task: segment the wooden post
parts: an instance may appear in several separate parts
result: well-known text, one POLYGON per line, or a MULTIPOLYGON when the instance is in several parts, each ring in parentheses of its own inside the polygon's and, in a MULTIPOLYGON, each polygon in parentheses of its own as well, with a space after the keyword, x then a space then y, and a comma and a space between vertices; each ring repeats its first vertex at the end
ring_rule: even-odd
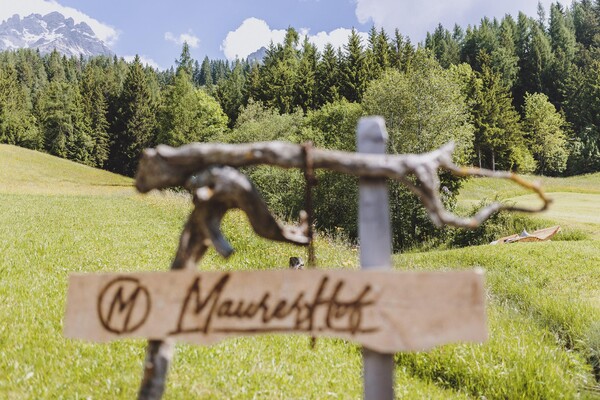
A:
MULTIPOLYGON (((387 184, 385 178, 360 178, 359 189, 359 224, 360 260, 362 269, 379 268, 391 269, 391 233, 387 184)), ((394 366, 393 355, 374 352, 363 348, 364 399, 369 400, 392 400, 394 396, 394 366)), ((357 149, 359 153, 385 154, 386 150, 387 134, 383 117, 365 117, 360 120, 357 129, 357 149)))

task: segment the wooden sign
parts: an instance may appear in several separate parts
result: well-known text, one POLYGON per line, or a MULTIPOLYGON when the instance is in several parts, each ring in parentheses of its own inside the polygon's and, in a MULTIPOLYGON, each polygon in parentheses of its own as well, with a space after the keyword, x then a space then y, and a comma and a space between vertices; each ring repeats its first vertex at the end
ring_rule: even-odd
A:
POLYGON ((231 336, 250 335, 266 333, 302 333, 318 336, 337 337, 357 342, 370 349, 384 353, 429 349, 437 345, 460 341, 484 341, 487 337, 483 281, 483 274, 478 271, 439 272, 347 271, 308 270, 304 271, 279 270, 246 272, 201 272, 177 271, 122 274, 75 274, 70 276, 64 331, 67 337, 104 342, 129 337, 140 337, 157 340, 169 337, 188 342, 209 345, 231 336))

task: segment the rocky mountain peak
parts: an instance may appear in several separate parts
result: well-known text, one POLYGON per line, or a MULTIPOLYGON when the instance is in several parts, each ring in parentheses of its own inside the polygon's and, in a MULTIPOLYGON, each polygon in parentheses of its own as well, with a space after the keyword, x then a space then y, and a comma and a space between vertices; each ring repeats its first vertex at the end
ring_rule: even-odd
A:
POLYGON ((71 18, 67 18, 59 12, 52 12, 46 15, 32 14, 23 18, 16 14, 0 24, 0 51, 22 48, 29 48, 38 49, 42 54, 51 53, 54 49, 67 56, 79 56, 112 55, 111 51, 95 34, 91 27, 84 22, 77 23, 71 18))

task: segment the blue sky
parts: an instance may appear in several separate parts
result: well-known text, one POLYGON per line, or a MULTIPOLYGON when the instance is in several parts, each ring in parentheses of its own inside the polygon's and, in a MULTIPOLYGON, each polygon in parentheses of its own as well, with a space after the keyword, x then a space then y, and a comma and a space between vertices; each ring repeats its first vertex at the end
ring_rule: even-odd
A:
MULTIPOLYGON (((418 0, 209 0, 28 0, 0 0, 0 21, 17 13, 24 17, 34 12, 44 14, 56 10, 79 21, 86 21, 117 55, 129 58, 138 53, 147 62, 160 68, 168 68, 180 54, 183 39, 190 44, 193 57, 200 60, 206 55, 212 58, 233 59, 237 56, 244 57, 262 45, 281 40, 287 27, 292 26, 305 34, 320 47, 329 41, 338 46, 345 43, 350 28, 366 33, 372 25, 385 28, 391 34, 396 26, 404 36, 409 35, 414 44, 423 41, 426 31, 432 31, 440 22, 450 29, 456 22, 463 26, 477 24, 482 16, 501 17, 507 13, 515 15, 520 10, 535 17, 538 0, 418 0)), ((541 0, 548 9, 551 0, 541 0)), ((562 4, 569 5, 572 0, 564 0, 562 4)))

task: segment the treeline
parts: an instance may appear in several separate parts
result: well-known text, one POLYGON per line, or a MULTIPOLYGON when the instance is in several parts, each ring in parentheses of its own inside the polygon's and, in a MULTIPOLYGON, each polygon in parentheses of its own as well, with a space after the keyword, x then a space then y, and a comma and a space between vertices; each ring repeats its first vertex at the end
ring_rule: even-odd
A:
POLYGON ((138 57, 130 63, 118 58, 95 57, 90 59, 66 58, 55 51, 45 57, 32 50, 22 50, 0 53, 0 142, 46 151, 51 154, 96 167, 104 168, 127 175, 133 175, 142 149, 160 143, 179 144, 206 140, 227 129, 227 118, 214 98, 205 91, 195 87, 185 68, 180 68, 178 73, 156 71, 142 65, 138 57))
MULTIPOLYGON (((262 62, 210 60, 194 61, 185 43, 175 67, 162 72, 143 66, 138 57, 130 63, 116 57, 66 58, 55 52, 43 56, 29 49, 0 53, 0 143, 16 144, 127 175, 133 175, 142 149, 163 143, 175 146, 196 141, 246 142, 264 140, 312 141, 319 147, 355 151, 355 126, 361 115, 384 115, 388 127, 390 153, 425 152, 454 139, 456 145, 455 162, 492 168, 555 175, 600 171, 600 5, 583 0, 566 9, 557 4, 551 6, 548 19, 540 6, 538 18, 505 16, 502 20, 483 19, 477 27, 447 29, 440 25, 421 45, 415 46, 397 30, 392 34, 372 28, 365 44, 354 30, 342 48, 325 47, 322 52, 290 27, 282 44, 271 44, 262 62)), ((320 171, 315 200, 318 227, 356 237, 356 187, 354 179, 320 171)), ((430 240, 438 242, 452 240, 448 232, 434 229, 418 201, 399 184, 391 184, 395 248, 406 248, 430 240)), ((274 210, 284 217, 295 216, 303 206, 302 173, 265 167, 247 170, 274 210)), ((444 175, 443 201, 452 209, 461 181, 444 175)))

